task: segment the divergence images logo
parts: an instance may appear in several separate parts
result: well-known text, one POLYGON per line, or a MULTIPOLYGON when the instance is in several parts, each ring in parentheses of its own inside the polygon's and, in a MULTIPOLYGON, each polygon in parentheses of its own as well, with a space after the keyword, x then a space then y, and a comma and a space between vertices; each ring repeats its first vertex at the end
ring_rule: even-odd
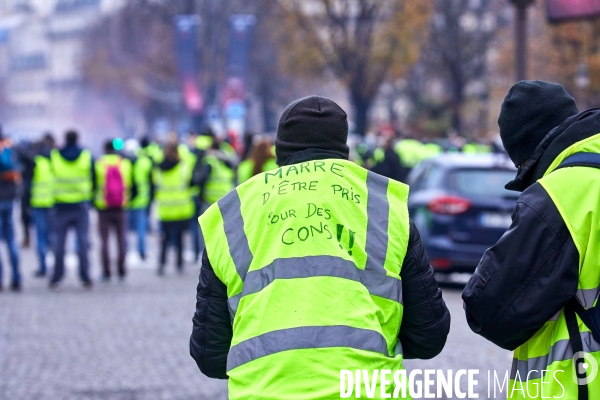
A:
POLYGON ((574 382, 580 385, 585 385, 594 381, 598 373, 598 363, 592 355, 588 353, 584 352, 577 352, 573 357, 573 366, 572 375, 574 382))

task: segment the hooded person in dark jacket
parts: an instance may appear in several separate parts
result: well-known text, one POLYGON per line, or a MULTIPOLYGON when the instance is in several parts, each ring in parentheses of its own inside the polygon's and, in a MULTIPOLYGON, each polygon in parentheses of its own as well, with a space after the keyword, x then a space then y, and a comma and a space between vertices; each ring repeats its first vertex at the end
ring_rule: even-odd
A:
POLYGON ((183 233, 188 228, 195 209, 191 191, 192 173, 193 166, 180 158, 177 144, 171 143, 164 147, 164 160, 153 170, 153 183, 155 187, 155 200, 157 205, 161 231, 161 246, 158 270, 158 275, 163 275, 165 270, 167 248, 171 242, 175 245, 177 256, 177 269, 180 273, 183 269, 183 233))
POLYGON ((55 234, 55 264, 53 274, 50 281, 50 289, 57 289, 64 275, 64 264, 66 239, 69 228, 74 228, 77 239, 77 249, 79 261, 79 277, 83 284, 84 288, 91 288, 92 282, 89 273, 89 214, 90 204, 95 188, 95 178, 94 163, 90 151, 78 146, 79 134, 75 131, 68 131, 65 135, 65 145, 61 150, 56 149, 52 150, 50 158, 54 179, 55 200, 53 226, 55 234))
POLYGON ((20 216, 23 235, 22 248, 29 248, 31 239, 30 231, 33 220, 33 213, 30 205, 31 197, 31 190, 34 166, 33 157, 36 151, 34 148, 35 144, 30 141, 25 141, 14 147, 17 153, 21 172, 20 209, 20 216))
POLYGON ((380 159, 376 159, 376 163, 370 170, 380 175, 405 183, 410 169, 403 166, 398 156, 393 147, 393 140, 390 138, 386 138, 382 147, 376 150, 380 155, 380 159))
MULTIPOLYGON (((401 267, 403 316, 399 331, 396 335, 402 347, 404 359, 428 359, 437 355, 444 346, 450 326, 450 315, 443 300, 418 231, 412 222, 407 221, 407 250, 401 267)), ((337 160, 347 160, 349 151, 346 143, 348 130, 345 112, 331 100, 320 97, 312 96, 294 102, 284 111, 278 127, 276 143, 277 164, 282 167, 307 164, 314 162, 337 160)), ((196 311, 193 320, 193 330, 190 342, 190 351, 202 373, 211 378, 228 379, 227 360, 233 357, 230 352, 233 333, 232 324, 238 326, 237 314, 231 314, 228 305, 228 288, 215 273, 218 266, 212 265, 209 250, 204 250, 197 293, 196 311)), ((309 398, 320 398, 319 389, 306 386, 302 394, 309 398)), ((277 348, 291 344, 271 343, 260 351, 274 352, 277 348)), ((298 194, 298 202, 304 204, 319 195, 298 194)), ((274 315, 284 315, 288 309, 273 304, 274 315)), ((246 188, 263 176, 259 175, 244 184, 246 188)), ((298 348, 310 347, 303 339, 299 339, 298 348)), ((373 179, 388 180, 373 173, 373 179)), ((265 371, 265 376, 277 374, 273 371, 265 371)), ((306 265, 298 269, 308 268, 310 261, 308 256, 306 265)), ((343 334, 338 340, 351 340, 343 334)), ((321 344, 325 353, 329 345, 321 344)), ((275 263, 263 269, 276 268, 275 263)), ((256 290, 250 282, 248 290, 256 290)), ((239 239, 228 245, 236 246, 239 239)))
MULTIPOLYGON (((585 279, 599 280, 600 276, 597 261, 600 257, 595 246, 598 238, 593 236, 600 226, 600 203, 598 199, 600 169, 594 168, 565 167, 563 163, 575 154, 600 157, 600 109, 592 109, 580 113, 572 97, 559 85, 538 81, 521 81, 512 87, 505 98, 498 122, 503 145, 518 170, 515 180, 507 184, 506 188, 522 192, 512 216, 513 223, 496 245, 486 251, 478 267, 463 292, 467 322, 473 331, 505 349, 516 350, 511 377, 515 378, 517 371, 523 381, 538 379, 528 374, 535 369, 551 370, 550 364, 560 361, 561 369, 567 369, 570 358, 556 348, 556 355, 551 348, 555 343, 569 343, 564 308, 574 297, 587 309, 598 295, 598 284, 585 279), (578 224, 571 216, 586 214, 590 224, 578 224), (589 270, 585 260, 595 260, 594 270, 589 270), (564 201, 566 195, 575 196, 578 201, 564 201), (579 180, 589 180, 590 184, 579 184, 579 180), (577 290, 582 284, 585 290, 577 290)), ((577 398, 565 383, 571 383, 570 369, 562 382, 569 398, 577 398)), ((590 347, 599 346, 590 337, 590 347)), ((555 392, 547 388, 546 394, 550 396, 555 392)), ((560 397, 561 388, 557 387, 556 397, 560 397)))

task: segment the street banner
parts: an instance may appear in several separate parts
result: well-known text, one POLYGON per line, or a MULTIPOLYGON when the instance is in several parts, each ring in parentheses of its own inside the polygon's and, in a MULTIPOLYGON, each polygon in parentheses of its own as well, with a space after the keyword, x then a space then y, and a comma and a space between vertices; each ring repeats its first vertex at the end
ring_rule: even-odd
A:
POLYGON ((227 64, 226 70, 227 78, 222 98, 224 114, 227 122, 227 130, 229 135, 240 138, 243 134, 245 129, 246 115, 246 105, 245 101, 247 80, 252 39, 254 28, 256 21, 256 16, 249 14, 239 14, 230 16, 230 27, 229 46, 227 64))
POLYGON ((227 69, 227 76, 238 78, 245 82, 247 75, 249 64, 249 59, 251 47, 254 28, 256 21, 256 16, 249 14, 240 14, 230 16, 230 35, 228 56, 227 69))
POLYGON ((546 4, 548 16, 548 20, 552 23, 562 22, 571 20, 595 18, 600 16, 600 0, 546 0, 546 4))
POLYGON ((191 114, 196 116, 202 113, 204 106, 204 102, 200 88, 199 77, 199 72, 197 52, 198 40, 198 31, 200 19, 197 15, 179 15, 175 17, 175 29, 176 27, 175 43, 178 68, 182 94, 185 107, 191 114))

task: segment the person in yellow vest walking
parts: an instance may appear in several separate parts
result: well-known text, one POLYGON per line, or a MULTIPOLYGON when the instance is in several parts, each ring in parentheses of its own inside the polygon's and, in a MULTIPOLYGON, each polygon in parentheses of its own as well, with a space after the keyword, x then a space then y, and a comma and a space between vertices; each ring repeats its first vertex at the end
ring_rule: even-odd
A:
POLYGON ((89 275, 89 258, 88 254, 89 242, 89 210, 94 191, 95 177, 94 164, 91 152, 78 146, 79 134, 75 131, 68 131, 65 136, 66 146, 61 149, 53 149, 50 156, 50 161, 54 177, 54 196, 55 208, 54 227, 56 244, 55 251, 55 264, 53 274, 50 281, 50 289, 57 289, 64 274, 64 263, 67 231, 70 227, 75 229, 77 240, 77 249, 79 261, 79 276, 85 288, 92 288, 92 282, 89 275))
MULTIPOLYGON (((277 169, 256 175, 213 204, 199 219, 206 246, 203 256, 189 351, 203 373, 211 378, 229 379, 229 399, 340 399, 342 370, 367 370, 370 376, 377 370, 403 370, 403 359, 435 357, 444 347, 450 325, 450 318, 417 230, 409 219, 407 207, 408 186, 370 172, 349 160, 347 115, 335 102, 322 97, 312 96, 295 101, 284 111, 278 126, 276 144, 277 169)), ((391 393, 393 387, 383 385, 386 392, 391 393)))
POLYGON ((201 164, 197 169, 197 174, 194 178, 194 184, 200 188, 200 194, 201 212, 216 202, 234 188, 235 184, 235 175, 234 166, 229 154, 222 150, 221 140, 215 139, 210 149, 207 151, 202 159, 201 164))
POLYGON ((94 205, 98 211, 98 225, 101 242, 101 259, 103 271, 103 281, 109 281, 111 277, 109 243, 109 232, 111 228, 116 232, 118 250, 117 269, 119 278, 123 280, 126 275, 125 261, 126 253, 126 215, 125 208, 129 204, 133 183, 132 168, 131 161, 116 153, 111 139, 104 144, 104 155, 95 162, 96 179, 94 205))
POLYGON ((573 98, 559 85, 541 81, 520 81, 510 89, 503 103, 498 122, 503 145, 518 170, 515 180, 506 185, 507 189, 522 192, 514 210, 512 224, 496 245, 487 250, 463 293, 467 322, 473 331, 501 347, 514 352, 507 397, 513 399, 531 398, 600 399, 600 380, 597 376, 600 359, 600 325, 598 300, 600 288, 600 109, 594 108, 580 113, 573 98))
POLYGON ((146 248, 146 237, 148 229, 149 209, 153 194, 152 181, 152 177, 153 161, 149 154, 149 148, 150 142, 148 138, 143 138, 140 143, 142 147, 133 164, 133 175, 135 195, 130 204, 130 214, 133 219, 133 225, 136 231, 138 252, 142 260, 146 260, 147 253, 146 248))
POLYGON ((371 171, 394 180, 405 183, 410 169, 403 166, 399 158, 394 149, 392 138, 387 138, 383 140, 383 146, 375 150, 373 154, 376 162, 371 169, 371 171))
POLYGON ((46 256, 50 248, 50 237, 52 216, 51 216, 54 204, 54 181, 53 172, 51 166, 50 153, 54 147, 54 140, 52 136, 48 134, 37 144, 38 150, 33 159, 34 165, 31 189, 30 205, 32 208, 33 220, 36 231, 36 242, 39 264, 39 268, 36 272, 36 277, 42 277, 46 276, 47 270, 46 256))
MULTIPOLYGON (((199 195, 198 197, 199 211, 198 215, 201 215, 208 207, 216 202, 236 186, 236 176, 234 162, 230 153, 222 149, 228 149, 221 140, 215 138, 210 148, 206 152, 195 168, 193 176, 193 185, 198 188, 199 195)), ((204 239, 199 232, 199 249, 201 252, 204 248, 204 239)))
POLYGON ((231 185, 223 189, 224 182, 231 182, 235 177, 234 168, 238 161, 237 154, 230 144, 216 137, 211 128, 207 127, 195 140, 195 148, 194 153, 196 157, 196 162, 193 173, 193 193, 196 207, 195 216, 191 222, 192 226, 191 230, 194 247, 194 253, 195 261, 197 262, 204 245, 197 222, 197 218, 208 206, 214 197, 222 195, 231 189, 231 185), (208 193, 204 192, 208 184, 208 193), (217 184, 217 180, 223 181, 217 184))
POLYGON ((183 233, 189 226, 189 221, 193 217, 195 208, 191 190, 192 172, 193 167, 180 157, 177 144, 171 143, 164 147, 164 161, 153 170, 153 183, 155 187, 155 197, 161 229, 161 245, 158 272, 159 275, 163 275, 166 262, 167 249, 170 242, 175 244, 177 255, 177 269, 180 273, 183 269, 183 233))

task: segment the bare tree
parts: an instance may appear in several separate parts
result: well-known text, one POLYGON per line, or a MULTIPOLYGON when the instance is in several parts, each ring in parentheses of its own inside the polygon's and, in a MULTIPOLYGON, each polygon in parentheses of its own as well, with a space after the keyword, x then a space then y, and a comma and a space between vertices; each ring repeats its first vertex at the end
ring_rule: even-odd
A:
POLYGON ((98 92, 112 100, 133 102, 143 110, 148 122, 152 121, 157 115, 168 115, 174 112, 179 102, 179 97, 176 67, 173 49, 173 17, 177 11, 176 7, 168 2, 161 3, 148 0, 132 0, 115 13, 105 17, 95 26, 90 29, 85 40, 83 68, 85 80, 98 92))
POLYGON ((370 108, 383 82, 392 75, 401 76, 405 73, 408 66, 417 59, 418 54, 429 14, 429 1, 387 0, 316 0, 312 1, 290 0, 275 0, 283 12, 283 19, 280 25, 285 28, 279 34, 289 42, 283 47, 289 72, 310 75, 331 71, 347 87, 352 106, 356 132, 364 135, 368 127, 368 117, 370 108))
POLYGON ((494 39, 498 28, 501 24, 493 10, 494 4, 493 0, 436 0, 431 32, 431 41, 424 59, 433 75, 441 76, 449 90, 450 96, 449 107, 452 111, 452 127, 459 132, 463 132, 463 108, 467 99, 466 92, 468 85, 476 85, 476 91, 484 102, 488 92, 485 80, 487 55, 494 39))

